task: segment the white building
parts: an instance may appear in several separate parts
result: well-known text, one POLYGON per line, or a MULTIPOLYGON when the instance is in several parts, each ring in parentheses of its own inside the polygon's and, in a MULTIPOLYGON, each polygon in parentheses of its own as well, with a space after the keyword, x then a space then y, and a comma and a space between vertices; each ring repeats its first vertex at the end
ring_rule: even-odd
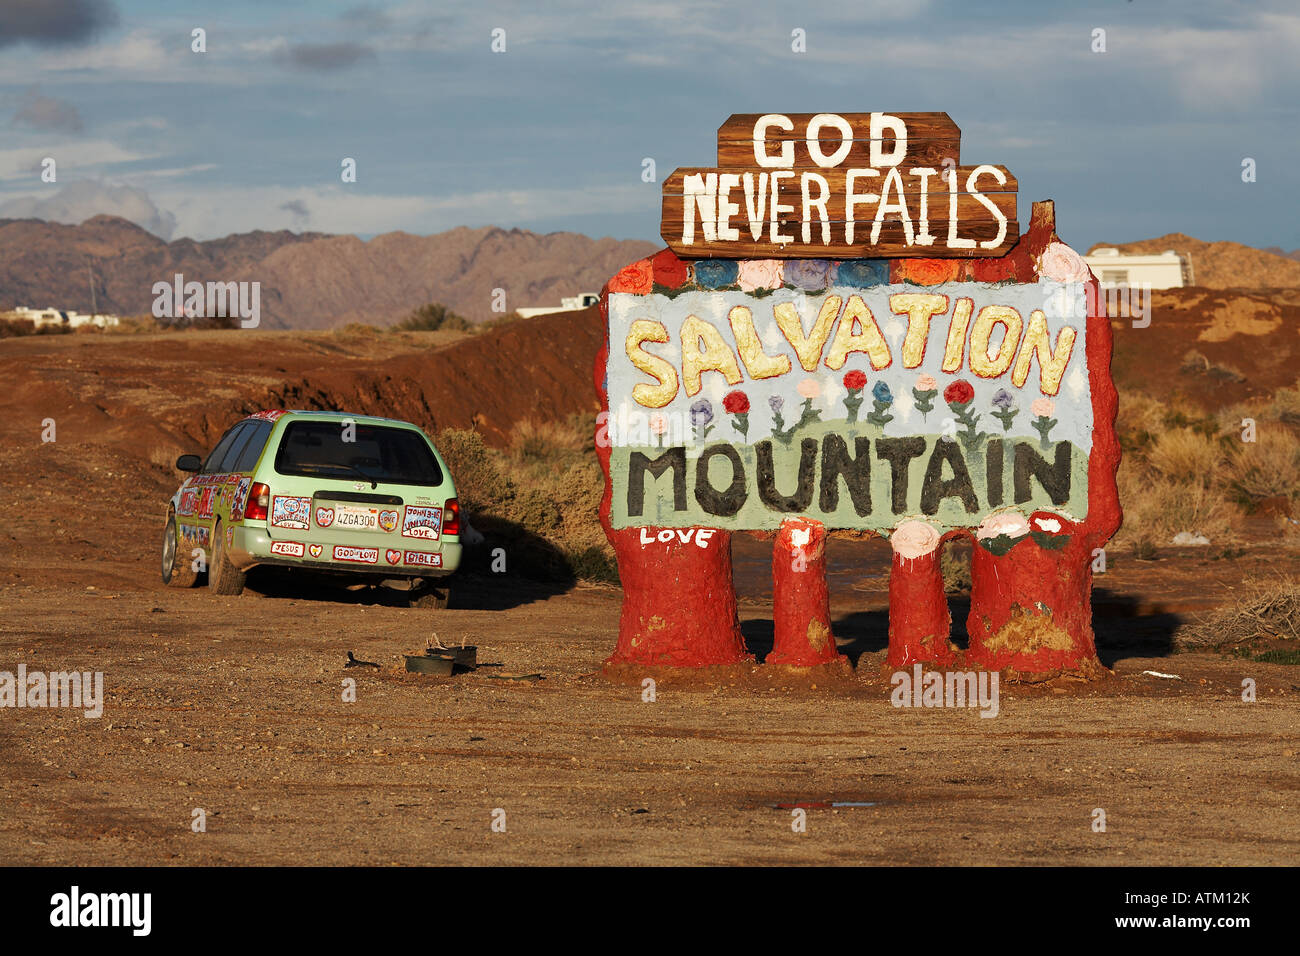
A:
POLYGON ((18 306, 6 315, 10 319, 31 321, 38 328, 50 326, 66 326, 73 328, 90 325, 100 328, 114 327, 120 324, 119 316, 110 314, 86 314, 73 311, 63 311, 52 308, 36 309, 23 306, 18 306))
POLYGON ((1123 254, 1117 249, 1103 246, 1083 257, 1103 287, 1123 286, 1154 289, 1175 288, 1194 284, 1190 255, 1185 255, 1169 250, 1156 255, 1137 255, 1123 254))
POLYGON ((559 307, 543 307, 521 308, 516 310, 517 314, 524 318, 536 317, 541 315, 580 310, 596 305, 599 300, 599 294, 588 292, 572 297, 563 297, 559 307))

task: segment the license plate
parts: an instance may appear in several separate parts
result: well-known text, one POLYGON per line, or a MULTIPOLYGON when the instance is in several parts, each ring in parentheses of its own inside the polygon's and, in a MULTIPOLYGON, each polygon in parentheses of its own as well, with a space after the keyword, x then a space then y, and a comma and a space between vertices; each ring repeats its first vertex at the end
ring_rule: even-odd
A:
POLYGON ((346 530, 371 531, 379 528, 379 510, 374 508, 340 505, 336 505, 334 523, 335 527, 346 530))

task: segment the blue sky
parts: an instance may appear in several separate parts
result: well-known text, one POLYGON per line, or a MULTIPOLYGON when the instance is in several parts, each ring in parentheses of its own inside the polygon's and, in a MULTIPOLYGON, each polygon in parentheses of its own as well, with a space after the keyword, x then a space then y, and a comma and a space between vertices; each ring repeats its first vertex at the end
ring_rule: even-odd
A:
POLYGON ((852 3, 659 1, 652 4, 511 3, 185 2, 178 0, 0 0, 0 217, 31 215, 74 222, 100 211, 122 214, 161 234, 206 239, 259 228, 376 234, 397 229, 426 235, 462 224, 579 232, 658 241, 659 184, 641 182, 642 158, 653 157, 661 180, 676 167, 713 165, 716 127, 732 112, 947 111, 963 130, 962 162, 1005 164, 1019 178, 1022 223, 1034 199, 1054 198, 1061 237, 1078 248, 1177 232, 1258 246, 1299 247, 1300 9, 1294 2, 1012 2, 991 4, 858 0, 852 3), (40 182, 39 163, 47 156, 57 160, 58 183, 40 182), (357 160, 357 183, 339 181, 343 157, 357 160), (206 29, 207 53, 191 53, 191 30, 206 29), (806 31, 807 53, 791 51, 791 30, 806 31), (1257 161, 1257 182, 1240 179, 1245 156, 1257 161), (505 29, 506 53, 491 52, 491 33, 505 29), (1092 53, 1093 30, 1106 30, 1106 53, 1092 53))

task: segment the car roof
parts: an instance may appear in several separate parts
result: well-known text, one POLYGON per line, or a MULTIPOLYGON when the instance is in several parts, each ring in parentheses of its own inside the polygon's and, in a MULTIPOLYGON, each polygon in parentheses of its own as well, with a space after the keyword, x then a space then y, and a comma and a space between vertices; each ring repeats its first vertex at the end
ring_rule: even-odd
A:
POLYGON ((295 409, 296 410, 268 409, 245 417, 274 420, 282 418, 290 418, 303 420, 336 421, 348 420, 359 423, 401 426, 411 428, 419 427, 408 421, 354 413, 295 409))

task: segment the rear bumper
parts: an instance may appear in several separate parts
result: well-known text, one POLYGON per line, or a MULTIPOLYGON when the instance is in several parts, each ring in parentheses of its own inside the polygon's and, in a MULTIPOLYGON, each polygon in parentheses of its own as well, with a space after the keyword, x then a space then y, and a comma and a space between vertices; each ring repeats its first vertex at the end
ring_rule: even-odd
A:
POLYGON ((400 539, 389 548, 360 548, 343 541, 320 543, 320 554, 311 554, 307 544, 271 538, 264 527, 239 525, 234 527, 233 541, 227 550, 231 560, 241 571, 260 565, 298 568, 337 573, 381 576, 387 578, 440 578, 451 574, 460 566, 462 546, 459 540, 441 539, 435 552, 426 542, 400 539), (272 544, 303 544, 302 556, 272 552, 272 544), (334 557, 335 546, 350 549, 349 555, 361 560, 339 560, 334 557), (437 560, 437 567, 426 563, 437 560))

